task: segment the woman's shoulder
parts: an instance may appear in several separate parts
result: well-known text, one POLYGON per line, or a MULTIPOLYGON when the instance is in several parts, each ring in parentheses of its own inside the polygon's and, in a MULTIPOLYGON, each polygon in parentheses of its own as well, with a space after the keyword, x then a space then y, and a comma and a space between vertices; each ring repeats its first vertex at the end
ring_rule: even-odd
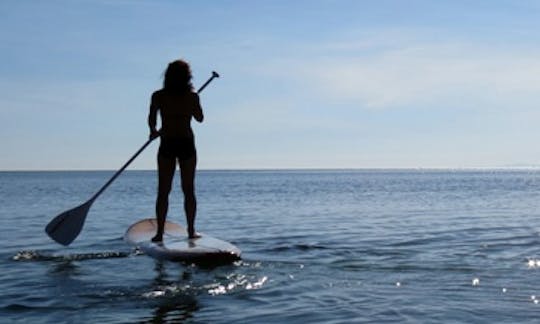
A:
POLYGON ((152 98, 155 99, 153 98, 158 98, 162 96, 163 96, 164 92, 164 90, 162 89, 161 89, 154 91, 152 94, 152 98))
POLYGON ((187 96, 193 98, 199 98, 199 96, 197 92, 192 91, 181 93, 174 93, 168 92, 163 89, 160 89, 153 92, 152 97, 161 97, 166 95, 173 96, 187 96))
POLYGON ((200 100, 199 98, 199 94, 196 92, 192 91, 191 90, 190 95, 192 101, 195 105, 199 105, 200 100))
POLYGON ((161 106, 159 107, 164 108, 166 106, 179 104, 181 105, 196 106, 200 104, 199 96, 196 92, 172 93, 168 92, 162 89, 153 92, 151 99, 153 105, 161 106))

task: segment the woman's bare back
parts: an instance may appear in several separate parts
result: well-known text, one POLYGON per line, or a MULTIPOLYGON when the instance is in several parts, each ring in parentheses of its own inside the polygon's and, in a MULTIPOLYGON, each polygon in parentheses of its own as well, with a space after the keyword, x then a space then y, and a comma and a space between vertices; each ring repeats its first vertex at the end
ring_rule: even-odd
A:
POLYGON ((158 110, 160 112, 161 120, 161 128, 160 133, 162 137, 176 138, 179 137, 193 137, 193 133, 190 124, 191 118, 193 117, 200 122, 203 120, 203 115, 199 100, 199 96, 195 93, 191 92, 187 92, 183 94, 172 94, 162 90, 158 90, 152 95, 151 110, 151 117, 155 118, 158 110))

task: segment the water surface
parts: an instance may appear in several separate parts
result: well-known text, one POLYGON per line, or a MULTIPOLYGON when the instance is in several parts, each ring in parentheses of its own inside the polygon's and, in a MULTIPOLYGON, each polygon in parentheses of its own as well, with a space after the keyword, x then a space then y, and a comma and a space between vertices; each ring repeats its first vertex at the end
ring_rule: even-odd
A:
MULTIPOLYGON (((533 170, 486 170, 476 171, 432 170, 296 170, 292 171, 200 171, 197 176, 197 192, 199 204, 198 230, 231 242, 243 250, 243 260, 234 264, 213 268, 156 261, 133 250, 123 242, 122 236, 130 224, 153 215, 156 181, 154 171, 127 171, 94 203, 80 237, 67 249, 53 242, 44 234, 44 227, 54 216, 89 199, 115 172, 0 172, 0 291, 0 315, 3 322, 57 323, 68 322, 122 323, 141 322, 283 323, 330 322, 535 322, 539 312, 540 286, 540 172, 533 170)), ((169 220, 184 223, 178 182, 172 194, 169 220)))

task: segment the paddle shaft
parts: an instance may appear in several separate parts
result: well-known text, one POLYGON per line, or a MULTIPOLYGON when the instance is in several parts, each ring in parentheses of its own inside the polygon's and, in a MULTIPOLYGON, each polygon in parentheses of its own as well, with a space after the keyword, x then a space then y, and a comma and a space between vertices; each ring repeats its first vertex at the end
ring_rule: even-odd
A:
MULTIPOLYGON (((115 179, 124 171, 141 152, 157 137, 149 138, 135 154, 116 172, 107 182, 88 202, 92 203, 115 179)), ((215 78, 219 77, 219 74, 213 71, 211 77, 198 89, 197 93, 199 93, 215 78)))

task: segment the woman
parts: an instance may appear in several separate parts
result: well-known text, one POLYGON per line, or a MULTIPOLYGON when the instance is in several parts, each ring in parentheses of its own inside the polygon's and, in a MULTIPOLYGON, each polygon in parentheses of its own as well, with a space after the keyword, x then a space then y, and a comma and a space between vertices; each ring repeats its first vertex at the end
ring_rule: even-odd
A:
POLYGON ((156 235, 152 238, 152 242, 162 242, 164 227, 168 209, 168 200, 177 161, 180 168, 181 184, 184 195, 184 208, 186 216, 188 233, 190 239, 199 237, 195 231, 194 224, 196 213, 196 203, 194 183, 196 164, 197 159, 193 132, 190 124, 192 117, 199 122, 203 122, 203 114, 198 94, 194 92, 191 81, 192 77, 189 64, 179 59, 169 64, 165 73, 163 87, 152 94, 148 123, 150 130, 150 138, 161 136, 161 141, 157 156, 158 164, 158 192, 156 202, 156 214, 158 226, 156 235), (161 118, 161 128, 158 132, 156 128, 157 114, 158 110, 161 118))

